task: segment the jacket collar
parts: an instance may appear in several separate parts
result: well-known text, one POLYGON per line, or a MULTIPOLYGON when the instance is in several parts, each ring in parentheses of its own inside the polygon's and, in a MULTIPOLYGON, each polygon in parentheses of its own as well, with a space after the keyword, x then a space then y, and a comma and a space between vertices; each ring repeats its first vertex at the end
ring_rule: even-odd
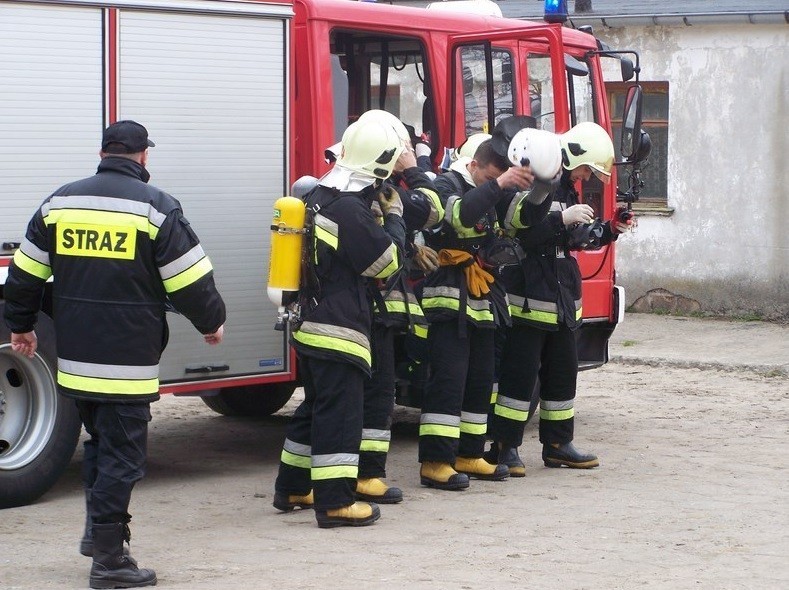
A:
POLYGON ((97 173, 108 172, 108 171, 115 172, 136 178, 143 182, 147 183, 150 178, 150 173, 140 164, 128 158, 120 157, 107 156, 100 161, 97 171, 97 173))

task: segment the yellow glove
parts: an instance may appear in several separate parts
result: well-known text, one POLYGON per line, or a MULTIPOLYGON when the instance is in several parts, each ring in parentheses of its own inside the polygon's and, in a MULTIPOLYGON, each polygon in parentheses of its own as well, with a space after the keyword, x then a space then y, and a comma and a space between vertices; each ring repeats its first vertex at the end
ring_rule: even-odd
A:
POLYGON ((414 251, 413 258, 414 262, 423 272, 428 273, 435 271, 439 265, 439 260, 437 252, 428 246, 414 244, 414 251))
POLYGON ((468 253, 461 250, 443 249, 438 252, 439 262, 440 266, 452 266, 456 265, 461 266, 465 274, 469 293, 478 298, 490 292, 489 284, 494 283, 494 277, 479 266, 474 258, 468 253))
POLYGON ((463 268, 466 278, 469 293, 478 298, 490 292, 489 284, 494 283, 494 277, 489 273, 480 267, 475 261, 472 265, 463 268))
POLYGON ((384 215, 390 214, 395 214, 402 217, 403 213, 403 205, 398 192, 392 185, 386 184, 381 189, 378 195, 378 202, 384 215))

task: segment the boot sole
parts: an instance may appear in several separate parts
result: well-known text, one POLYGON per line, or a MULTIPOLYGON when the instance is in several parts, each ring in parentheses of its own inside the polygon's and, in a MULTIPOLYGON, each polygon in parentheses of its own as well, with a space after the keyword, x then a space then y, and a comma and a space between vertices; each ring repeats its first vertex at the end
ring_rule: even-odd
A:
POLYGON ((355 495, 356 499, 367 502, 372 502, 378 504, 396 504, 402 502, 403 498, 402 496, 396 497, 376 496, 372 495, 362 494, 357 492, 355 495))
POLYGON ((286 499, 284 500, 275 496, 272 504, 274 508, 282 512, 290 512, 297 508, 305 510, 314 508, 313 504, 304 503, 296 502, 290 502, 286 499))
POLYGON ((380 518, 380 512, 374 513, 369 517, 362 519, 352 519, 337 517, 329 517, 328 515, 320 513, 316 513, 317 522, 319 528, 334 528, 344 526, 349 526, 356 527, 372 525, 374 523, 380 518))
POLYGON ((421 485, 437 489, 455 491, 463 490, 469 488, 469 482, 458 482, 454 483, 446 482, 441 482, 427 478, 423 476, 420 479, 421 485))
POLYGON ((599 466, 599 460, 596 459, 591 461, 583 462, 575 462, 559 459, 548 458, 544 459, 544 466, 551 468, 559 468, 566 465, 568 468, 583 469, 590 469, 599 466))
POLYGON ((133 588, 151 586, 157 585, 158 580, 155 576, 152 580, 144 582, 127 582, 108 580, 95 580, 91 576, 89 588, 98 590, 103 589, 128 588, 133 588))
POLYGON ((510 473, 505 473, 507 474, 497 476, 492 474, 489 475, 485 474, 478 474, 470 472, 462 471, 458 471, 458 473, 462 473, 466 475, 471 478, 474 478, 478 480, 489 481, 503 481, 507 479, 510 475, 510 473))

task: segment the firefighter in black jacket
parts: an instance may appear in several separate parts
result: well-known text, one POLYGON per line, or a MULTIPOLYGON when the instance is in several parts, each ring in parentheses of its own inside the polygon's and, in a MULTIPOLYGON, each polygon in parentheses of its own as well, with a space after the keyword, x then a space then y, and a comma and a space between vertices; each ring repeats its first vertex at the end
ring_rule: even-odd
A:
POLYGON ((307 209, 313 215, 310 262, 317 287, 300 295, 308 301, 302 308, 302 321, 292 336, 292 343, 297 352, 306 398, 296 410, 288 428, 275 487, 274 506, 280 510, 314 506, 319 527, 362 526, 374 523, 381 514, 376 504, 355 501, 363 417, 364 382, 371 370, 372 279, 387 279, 400 268, 405 234, 401 202, 396 192, 379 198, 383 219, 383 227, 376 219, 371 209, 372 200, 378 196, 381 182, 390 176, 403 147, 393 128, 375 121, 358 121, 347 128, 342 139, 342 151, 335 165, 305 197, 307 209))
POLYGON ((488 406, 494 375, 494 333, 496 326, 509 323, 505 294, 495 279, 495 269, 480 267, 478 254, 491 244, 498 228, 499 208, 513 196, 514 189, 523 190, 532 184, 533 176, 528 167, 513 166, 493 149, 490 139, 479 146, 473 159, 462 158, 452 164, 450 171, 434 180, 445 210, 443 222, 426 235, 426 243, 439 253, 440 268, 425 279, 421 303, 430 324, 428 334, 430 373, 425 391, 420 422, 419 458, 421 484, 440 489, 454 490, 468 488, 470 475, 479 479, 502 480, 508 476, 507 466, 490 466, 483 458, 488 406))
MULTIPOLYGON (((538 378, 540 383, 540 410, 539 437, 543 445, 542 458, 547 467, 593 468, 600 463, 595 455, 578 451, 572 443, 574 432, 574 403, 578 365, 575 332, 582 322, 581 276, 577 261, 570 253, 572 249, 581 249, 583 240, 576 237, 589 228, 594 212, 589 205, 581 203, 575 185, 579 180, 587 181, 593 173, 604 182, 609 183, 614 159, 614 148, 608 133, 596 123, 586 122, 577 125, 560 137, 563 171, 559 186, 553 195, 550 211, 542 221, 527 226, 507 220, 507 229, 514 230, 526 254, 521 267, 505 268, 502 279, 507 291, 513 326, 507 330, 501 357, 498 393, 489 430, 495 445, 485 457, 493 464, 503 463, 525 474, 524 466, 517 453, 517 447, 521 444, 532 393, 538 378)), ((603 225, 600 244, 610 243, 620 233, 629 229, 628 223, 609 221, 603 225)))
POLYGON ((15 255, 4 290, 6 323, 12 331, 12 349, 32 357, 38 345, 34 330, 47 278, 53 277, 53 312, 57 337, 59 392, 75 400, 90 439, 86 441, 82 470, 87 502, 86 531, 79 551, 94 558, 89 578, 91 588, 134 587, 157 584, 154 570, 139 569, 123 545, 130 539, 128 510, 132 488, 144 475, 150 402, 159 399, 158 362, 167 341, 166 309, 168 302, 193 323, 210 345, 222 342, 226 307, 215 286, 211 264, 175 198, 147 183, 148 147, 153 146, 144 127, 134 121, 120 121, 105 128, 97 175, 65 185, 46 199, 30 221, 24 241, 15 255))

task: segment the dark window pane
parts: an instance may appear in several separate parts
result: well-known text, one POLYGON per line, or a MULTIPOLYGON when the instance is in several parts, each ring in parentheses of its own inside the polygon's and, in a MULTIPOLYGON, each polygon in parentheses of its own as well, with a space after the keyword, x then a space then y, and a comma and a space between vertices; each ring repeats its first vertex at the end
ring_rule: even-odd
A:
POLYGON ((657 120, 668 121, 668 95, 664 93, 645 93, 642 114, 642 120, 657 120))

